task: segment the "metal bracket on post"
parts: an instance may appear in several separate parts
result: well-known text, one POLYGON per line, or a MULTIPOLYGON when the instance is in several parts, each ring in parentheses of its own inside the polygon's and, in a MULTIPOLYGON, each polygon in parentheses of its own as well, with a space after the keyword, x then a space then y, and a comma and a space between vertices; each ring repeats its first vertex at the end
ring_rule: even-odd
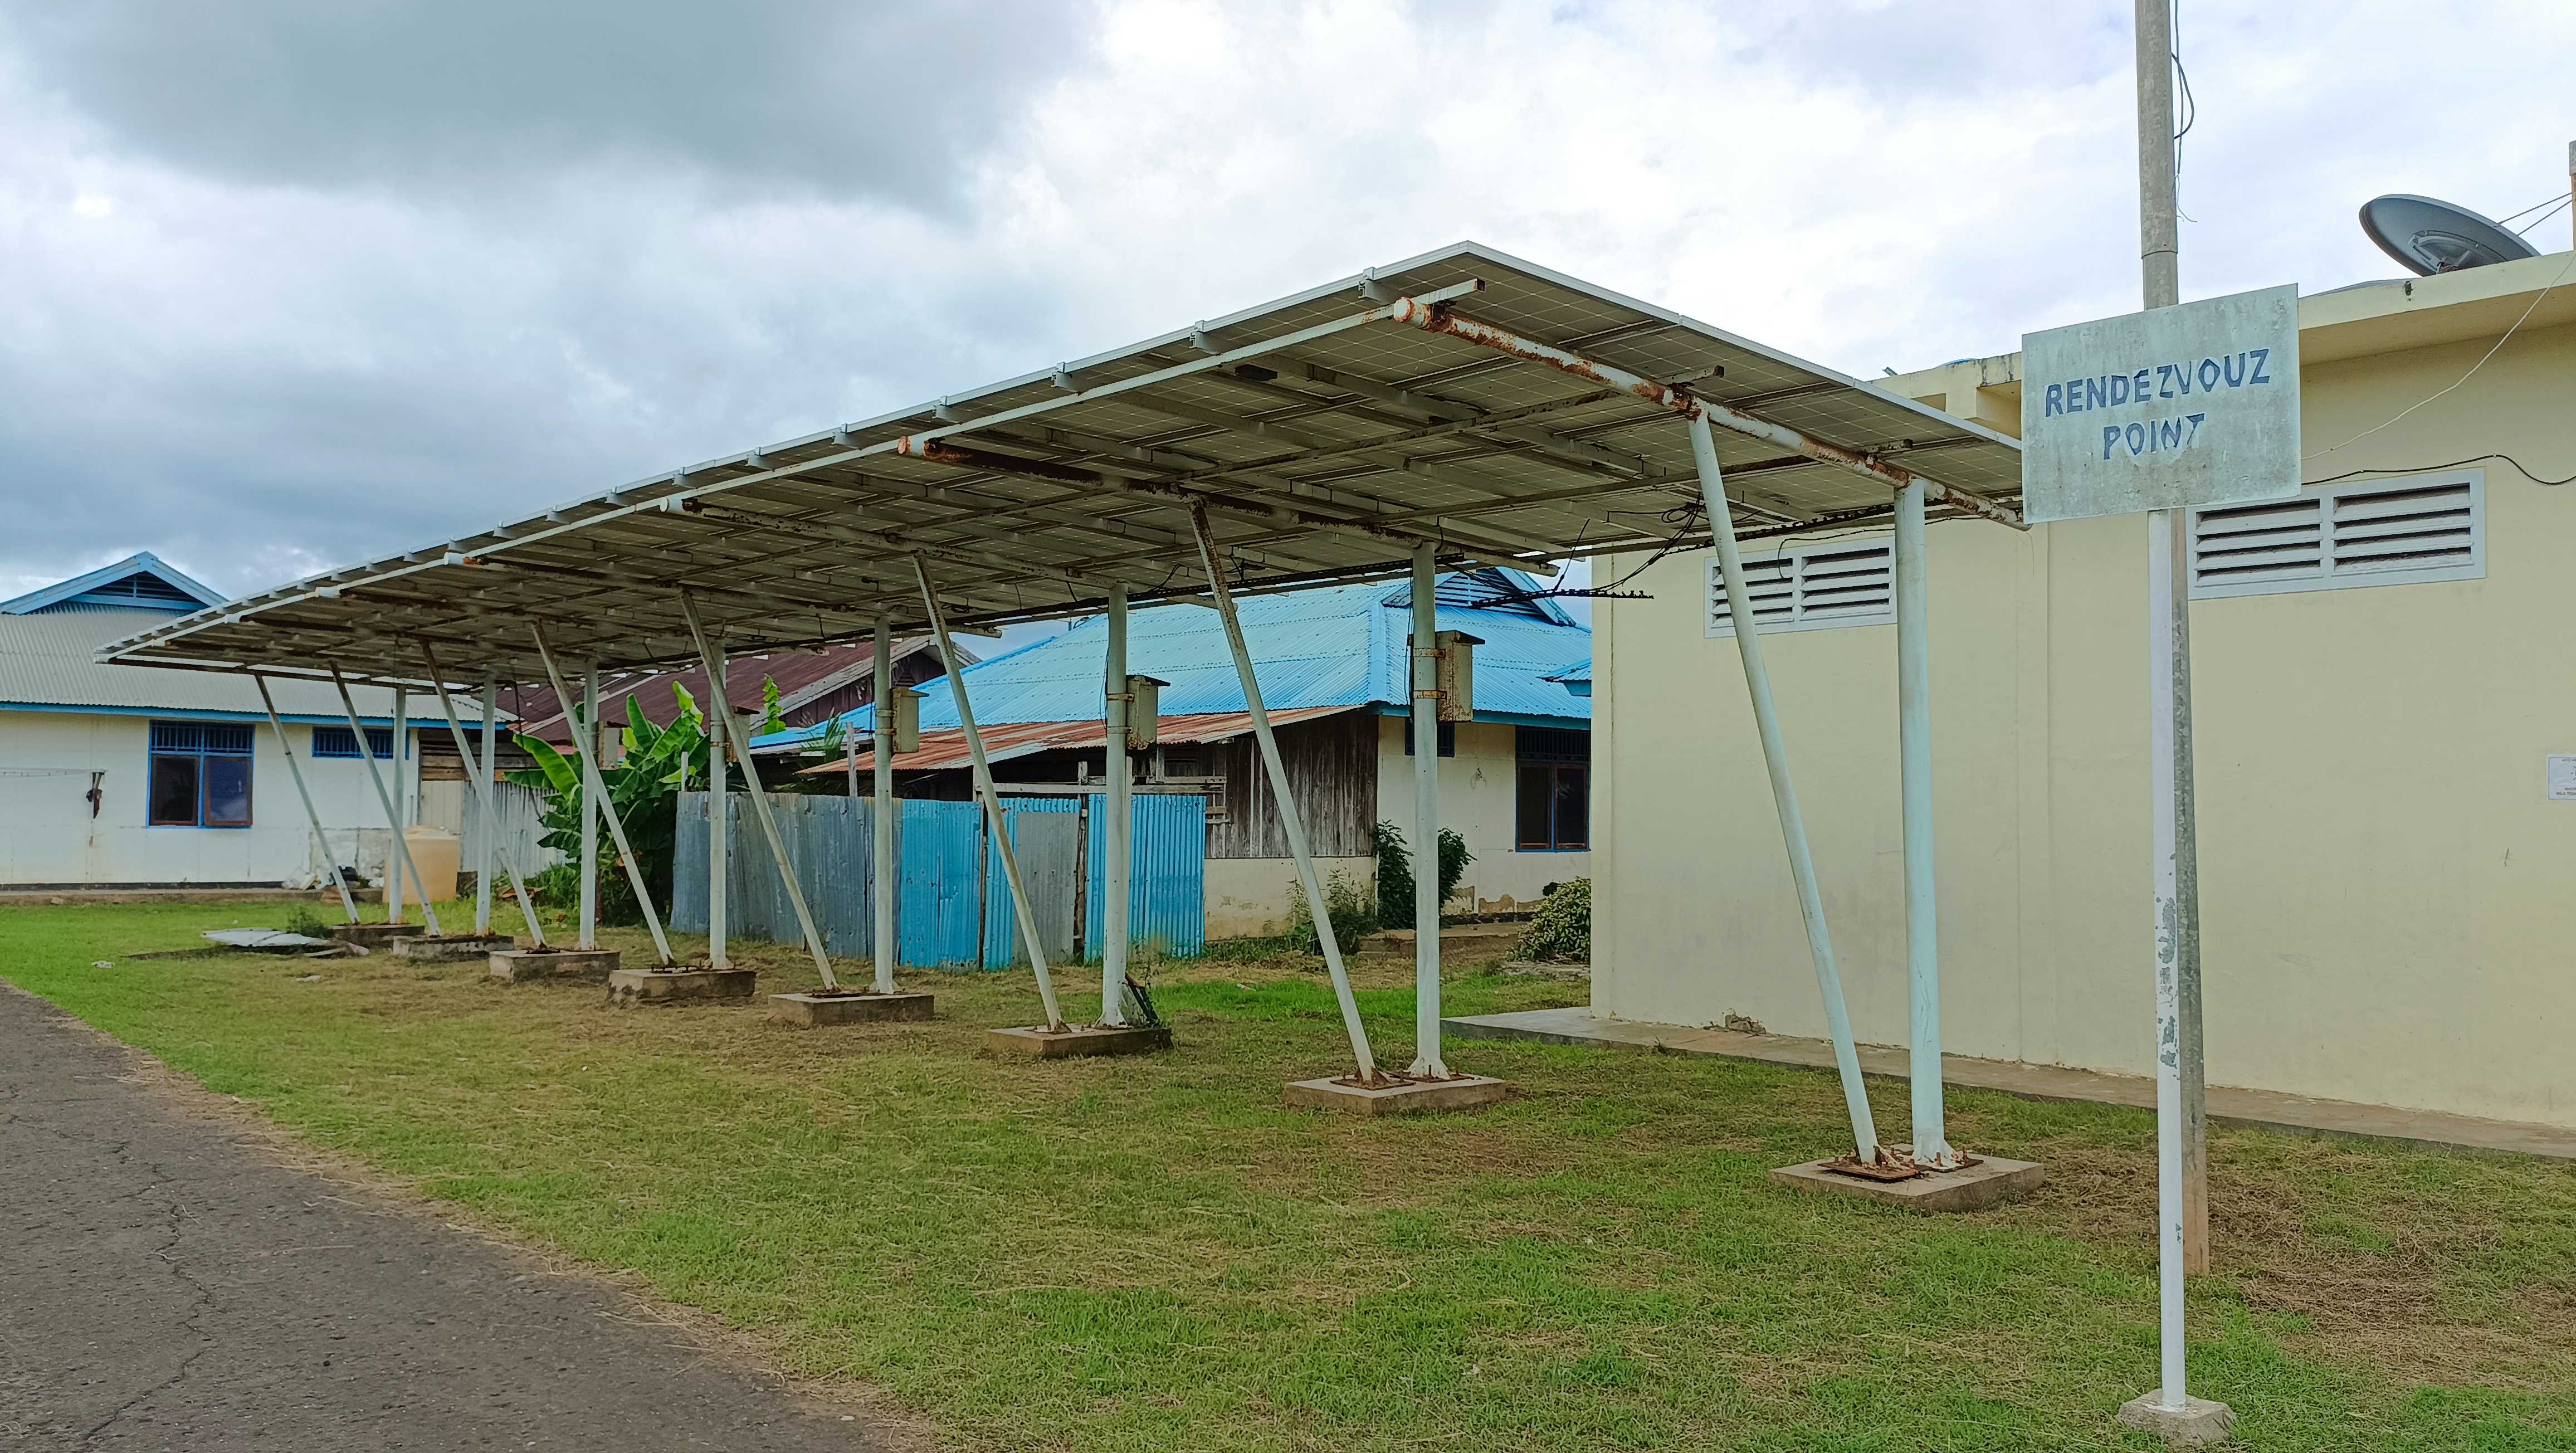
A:
MULTIPOLYGON (((439 664, 430 643, 424 638, 420 643, 424 664, 453 740, 475 779, 477 800, 484 819, 486 846, 493 844, 498 835, 499 819, 489 772, 473 773, 474 760, 439 664)), ((503 866, 509 876, 536 947, 543 950, 546 946, 543 930, 524 881, 515 862, 503 854, 503 866)), ((484 919, 476 931, 488 933, 488 918, 484 919)), ((492 748, 487 734, 486 751, 492 748)))
POLYGON ((1794 790, 1755 622, 1756 614, 1745 579, 1708 419, 1695 413, 1689 419, 1689 431, 1736 639, 1779 817, 1855 1141, 1855 1162, 1866 1167, 1881 1164, 1882 1156, 1857 1055, 1802 818, 1794 790))
MULTIPOLYGON (((255 672, 251 674, 277 737, 291 776, 323 854, 349 923, 359 922, 353 894, 330 847, 326 832, 268 687, 266 677, 255 672)), ((360 751, 365 752, 365 737, 360 733, 360 751)))
MULTIPOLYGON (((388 866, 388 882, 398 881, 394 875, 407 872, 416 891, 432 938, 443 936, 434 906, 429 902, 421 876, 414 863, 400 824, 400 817, 393 795, 386 786, 368 742, 367 734, 337 663, 329 668, 370 780, 392 827, 394 852, 388 866)), ((402 740, 404 721, 397 719, 395 737, 398 744, 402 740)), ((398 775, 400 758, 396 756, 398 775)))
MULTIPOLYGON (((746 795, 784 885, 810 954, 825 990, 837 990, 839 986, 824 944, 775 821, 774 812, 759 784, 747 734, 739 717, 724 700, 721 713, 727 735, 746 770, 746 795)), ((711 680, 722 679, 722 658, 718 656, 688 593, 677 592, 677 602, 702 664, 711 680)))
POLYGON ((1048 1032, 1060 1032, 1066 1029, 1034 914, 1019 873, 1006 816, 993 781, 981 734, 973 717, 967 689, 953 649, 945 619, 924 561, 917 554, 911 558, 969 749, 976 791, 983 800, 994 850, 1002 866, 1007 887, 1012 895, 1019 935, 1030 960, 1048 1022, 1048 1032))
POLYGON ((1212 601, 1226 634, 1283 831, 1290 848, 1355 1059, 1354 1082, 1367 1086, 1382 1086, 1388 1079, 1376 1064, 1356 1004, 1329 915, 1329 907, 1308 844, 1300 810, 1293 795, 1230 590, 1224 577, 1204 506, 1193 502, 1189 510, 1198 550, 1210 584, 1212 601))
MULTIPOLYGON (((587 721, 574 736, 586 795, 597 802, 600 819, 607 825, 650 932, 661 966, 674 966, 676 962, 637 857, 631 845, 621 819, 607 793, 597 762, 595 724, 587 721)), ((542 626, 532 621, 530 627, 542 666, 560 702, 571 699, 542 626)))

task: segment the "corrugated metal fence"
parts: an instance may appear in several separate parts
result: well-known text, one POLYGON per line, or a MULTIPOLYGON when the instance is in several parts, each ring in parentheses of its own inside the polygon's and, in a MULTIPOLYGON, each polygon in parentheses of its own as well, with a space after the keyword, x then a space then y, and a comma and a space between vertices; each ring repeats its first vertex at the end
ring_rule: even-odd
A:
MULTIPOLYGON (((533 874, 565 859, 565 853, 541 845, 543 797, 537 790, 505 781, 494 785, 494 806, 500 821, 494 863, 496 882, 507 884, 504 864, 515 864, 522 873, 533 874)), ((483 814, 468 782, 463 795, 461 846, 461 866, 469 872, 476 868, 484 828, 483 814)))
MULTIPOLYGON (((1001 968, 1026 959, 1019 949, 1016 914, 981 808, 970 802, 901 800, 897 825, 897 961, 911 966, 1001 968)), ((1106 826, 1101 795, 1004 797, 1005 820, 1050 961, 1099 960, 1103 931, 1106 826)), ((851 958, 873 957, 873 802, 868 798, 770 794, 780 831, 830 953, 851 958)), ((1195 956, 1204 946, 1205 799, 1196 796, 1145 794, 1135 797, 1130 920, 1132 939, 1176 956, 1195 956)), ((747 805, 730 793, 728 931, 742 938, 793 944, 801 939, 794 912, 747 805)), ((680 799, 674 857, 672 927, 701 934, 707 927, 707 793, 684 793, 680 799)))

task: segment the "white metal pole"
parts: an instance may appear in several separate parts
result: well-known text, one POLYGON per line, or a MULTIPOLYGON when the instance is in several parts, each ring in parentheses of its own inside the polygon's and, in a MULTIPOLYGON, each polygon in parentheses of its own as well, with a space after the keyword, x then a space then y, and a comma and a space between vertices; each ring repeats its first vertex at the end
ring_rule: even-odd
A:
POLYGON ((729 968, 730 807, 728 758, 731 732, 726 724, 732 717, 726 676, 728 664, 720 653, 709 673, 709 698, 701 710, 707 729, 708 899, 709 962, 712 968, 729 968))
MULTIPOLYGON (((479 774, 484 805, 485 831, 481 836, 477 859, 476 934, 487 935, 491 932, 494 898, 492 874, 500 823, 494 804, 494 771, 496 763, 497 674, 487 670, 483 677, 481 693, 481 731, 482 751, 479 763, 471 752, 466 753, 468 772, 479 774)), ((524 910, 526 900, 523 891, 519 897, 524 910)), ((543 944, 540 930, 537 942, 543 944)))
POLYGON ((387 873, 389 889, 399 883, 401 873, 408 872, 416 889, 420 889, 420 903, 432 938, 442 935, 434 906, 430 903, 400 827, 400 815, 393 793, 387 786, 368 745, 367 735, 343 676, 335 663, 330 670, 344 708, 344 713, 356 738, 360 757, 389 822, 394 824, 394 852, 387 873))
POLYGON ((1441 1053, 1441 982, 1438 739, 1439 713, 1435 547, 1426 542, 1415 547, 1412 566, 1409 726, 1415 750, 1416 826, 1414 844, 1417 1053, 1407 1072, 1420 1078, 1450 1078, 1441 1053))
MULTIPOLYGON (((591 784, 591 774, 585 771, 581 779, 580 877, 578 910, 579 948, 596 949, 598 823, 603 811, 591 784)), ((587 762, 595 752, 597 741, 598 686, 596 668, 585 662, 580 673, 585 685, 585 697, 576 712, 573 698, 565 693, 559 679, 556 684, 559 702, 564 702, 579 760, 587 762)))
POLYGON ((1291 852, 1355 1059, 1355 1081, 1369 1085, 1384 1083, 1357 1008, 1329 914, 1329 905, 1306 838, 1301 811, 1294 796, 1259 687, 1257 674, 1216 549, 1204 507, 1193 501, 1191 515, 1197 547, 1210 584, 1212 600, 1226 635, 1283 832, 1291 852))
POLYGON ((1862 1076, 1817 882, 1755 623, 1755 610, 1746 584, 1710 426, 1705 417, 1693 413, 1688 425, 1707 513, 1729 607, 1729 615, 1748 688, 1829 1029, 1859 1158, 1864 1162, 1876 1162, 1880 1150, 1862 1076))
POLYGON ((1130 938, 1129 918, 1132 868, 1132 767, 1127 741, 1134 702, 1127 654, 1128 598, 1124 585, 1110 592, 1106 621, 1107 641, 1104 671, 1106 802, 1103 926, 1103 1024, 1125 1025, 1124 990, 1130 938))
MULTIPOLYGON (((472 773, 475 761, 441 671, 428 644, 423 641, 423 654, 433 687, 455 744, 472 773)), ((495 802, 495 790, 488 773, 475 776, 477 801, 483 816, 487 846, 498 830, 498 814, 495 802)), ((505 859, 505 865, 520 902, 525 906, 530 900, 515 861, 505 859)), ((542 929, 534 912, 524 912, 524 916, 537 948, 546 947, 542 929)), ((478 932, 488 932, 488 917, 483 920, 478 932)), ((492 710, 487 696, 486 711, 492 710)), ((487 752, 490 738, 487 724, 487 752)), ((488 915, 488 899, 483 906, 488 915)))
MULTIPOLYGON (((824 943, 783 842, 768 796, 760 785, 747 731, 739 715, 727 705, 721 715, 728 735, 746 771, 746 797, 787 892, 805 942, 825 990, 839 989, 824 943)), ((702 662, 712 679, 721 668, 720 660, 688 594, 680 593, 677 600, 702 662)))
POLYGON ((1935 859, 1930 694, 1930 649, 1926 512, 1927 490, 1918 480, 1901 488, 1897 495, 1894 536, 1894 588, 1897 634, 1901 784, 1910 1023, 1910 1066, 1913 1154, 1916 1164, 1929 1169, 1954 1169, 1960 1159, 1946 1140, 1940 1016, 1940 972, 1935 859))
MULTIPOLYGON (((409 753, 407 726, 407 691, 398 686, 393 689, 391 738, 393 746, 392 831, 396 842, 407 844, 406 833, 410 817, 407 805, 407 769, 409 753)), ((404 888, 402 874, 395 870, 395 862, 389 858, 385 897, 388 911, 387 922, 404 922, 404 888)), ((365 735, 360 732, 360 753, 373 761, 367 751, 365 735)), ((426 904, 425 886, 420 892, 426 904)))
MULTIPOLYGON (((330 847, 327 834, 275 705, 265 677, 254 673, 253 678, 273 727, 292 779, 324 856, 349 923, 355 924, 359 920, 354 897, 330 847)), ((360 735, 360 751, 365 751, 364 736, 360 735)))
MULTIPOLYGON (((2207 1267, 2205 1146, 2190 690, 2187 510, 2149 513, 2149 715, 2157 1030, 2160 1382, 2155 1404, 2166 1412, 2188 1410, 2184 1301, 2186 1271, 2207 1267)), ((2170 0, 2136 0, 2134 11, 2143 302, 2151 310, 2180 302, 2175 194, 2170 0)))
MULTIPOLYGON (((598 744, 589 722, 574 733, 586 798, 597 803, 597 818, 605 822, 644 916, 661 965, 669 966, 675 963, 658 911, 642 873, 642 867, 605 788, 598 763, 598 744)), ((559 701, 569 699, 566 683, 557 666, 542 626, 532 622, 530 628, 542 666, 559 701)), ((590 696, 596 708, 596 680, 594 668, 585 673, 590 676, 590 696)), ((593 858, 585 864, 585 884, 589 882, 593 858)), ((582 948, 595 947, 595 943, 585 938, 582 948)))
POLYGON ((895 740, 893 717, 895 682, 890 618, 880 614, 875 625, 873 647, 874 744, 872 821, 874 993, 896 993, 895 963, 898 945, 896 915, 896 812, 893 767, 895 740))
POLYGON ((1031 903, 1024 889, 1008 829, 1007 819, 994 785, 981 735, 972 713, 967 685, 957 660, 941 608, 923 560, 916 554, 912 560, 944 669, 947 673, 970 754, 975 787, 983 801, 992 838, 1014 905, 1019 934, 1036 978, 1050 1031, 1061 1032, 1065 1027, 1031 903))

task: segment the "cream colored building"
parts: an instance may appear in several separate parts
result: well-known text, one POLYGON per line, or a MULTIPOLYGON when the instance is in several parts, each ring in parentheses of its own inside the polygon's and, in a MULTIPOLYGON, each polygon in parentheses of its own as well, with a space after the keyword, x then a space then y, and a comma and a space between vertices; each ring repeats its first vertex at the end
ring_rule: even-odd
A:
MULTIPOLYGON (((2444 276, 2364 285, 2301 299, 2306 477, 2395 469, 2308 488, 2297 503, 2204 512, 2196 524, 2193 635, 2209 1082, 2576 1127, 2576 488, 2534 483, 2576 474, 2576 255, 2561 253, 2444 276)), ((1970 520, 1935 524, 1929 550, 1943 1022, 1950 1053, 2147 1075, 2152 1065, 2144 518, 2131 516, 2012 530, 1970 520)), ((1712 626, 1709 551, 1668 558, 1636 581, 1653 599, 1599 603, 1595 623, 1595 1011, 1624 1018, 1697 1025, 1744 1013, 1782 1034, 1822 1035, 1824 1026, 1735 650, 1712 626)), ((1858 1038, 1906 1041, 1894 631, 1869 586, 1883 532, 1748 546, 1791 611, 1765 644, 1858 1038)), ((2006 432, 2019 432, 2018 357, 2006 355, 1895 378, 1887 386, 2006 432)))

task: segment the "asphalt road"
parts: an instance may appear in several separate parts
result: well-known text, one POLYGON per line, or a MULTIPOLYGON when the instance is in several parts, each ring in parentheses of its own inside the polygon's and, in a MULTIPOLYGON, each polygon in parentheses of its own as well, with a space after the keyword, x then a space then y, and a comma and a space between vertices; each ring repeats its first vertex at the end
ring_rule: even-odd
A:
POLYGON ((250 1450, 277 1453, 428 1449, 612 1450, 707 1449, 848 1453, 893 1445, 865 1414, 804 1402, 738 1360, 708 1349, 606 1285, 547 1272, 529 1258, 366 1191, 285 1164, 247 1131, 137 1077, 129 1052, 17 990, 0 984, 0 1449, 250 1450))

